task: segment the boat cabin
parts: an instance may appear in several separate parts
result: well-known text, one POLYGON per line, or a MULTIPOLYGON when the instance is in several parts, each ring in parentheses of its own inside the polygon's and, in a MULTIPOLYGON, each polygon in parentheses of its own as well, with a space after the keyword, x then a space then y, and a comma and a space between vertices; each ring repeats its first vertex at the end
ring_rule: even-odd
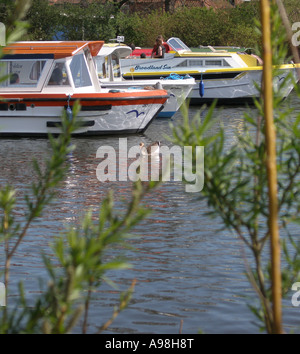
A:
POLYGON ((95 65, 96 70, 99 80, 104 81, 121 81, 122 77, 120 61, 121 58, 125 58, 130 55, 132 50, 129 46, 118 44, 104 44, 101 48, 97 56, 93 58, 95 65))
POLYGON ((75 92, 80 88, 81 89, 101 91, 94 68, 92 57, 97 54, 104 42, 71 42, 54 42, 19 42, 8 46, 3 49, 4 55, 0 62, 0 76, 5 78, 0 83, 0 91, 4 93, 9 92, 31 91, 38 92, 42 91, 57 92, 66 91, 75 92))

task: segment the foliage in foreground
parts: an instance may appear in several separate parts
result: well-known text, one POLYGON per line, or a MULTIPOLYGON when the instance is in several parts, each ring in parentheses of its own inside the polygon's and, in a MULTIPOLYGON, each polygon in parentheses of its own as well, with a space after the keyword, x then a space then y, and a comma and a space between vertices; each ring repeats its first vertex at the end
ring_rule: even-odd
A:
MULTIPOLYGON (((190 122, 187 108, 183 111, 184 123, 180 126, 173 126, 172 142, 184 146, 205 146, 205 164, 204 174, 205 186, 198 198, 206 201, 209 208, 208 215, 214 218, 221 218, 223 227, 232 231, 239 236, 250 253, 252 257, 245 260, 247 265, 246 274, 258 295, 259 305, 249 304, 250 308, 259 320, 259 327, 269 333, 274 333, 274 323, 271 292, 272 284, 269 248, 270 238, 270 216, 269 212, 268 179, 266 167, 267 149, 264 110, 264 102, 262 98, 255 102, 257 110, 250 110, 245 116, 245 121, 243 129, 236 132, 236 143, 227 144, 223 128, 216 135, 211 132, 217 121, 215 114, 214 106, 210 107, 206 116, 201 120, 201 112, 190 122)), ((300 280, 300 265, 299 261, 300 243, 298 237, 299 228, 300 192, 300 112, 295 112, 288 102, 282 102, 282 91, 289 80, 293 80, 291 76, 282 82, 278 91, 274 93, 274 120, 276 128, 277 169, 278 173, 278 203, 281 240, 284 256, 284 265, 282 269, 282 295, 286 295, 294 283, 300 280)), ((286 35, 277 36, 282 32, 281 22, 277 10, 273 8, 272 16, 273 44, 274 52, 273 63, 278 65, 287 54, 287 48, 283 43, 286 35)), ((294 81, 294 89, 300 99, 300 87, 294 81)), ((274 69, 273 76, 275 84, 278 72, 274 69)))
MULTIPOLYGON (((32 184, 31 194, 25 196, 27 210, 26 219, 22 222, 15 220, 16 195, 13 187, 7 186, 0 189, 0 208, 2 212, 0 228, 0 242, 4 245, 5 255, 5 267, 4 276, 7 293, 6 300, 7 306, 1 308, 0 333, 70 333, 79 320, 82 319, 82 333, 86 333, 89 307, 93 291, 100 286, 108 270, 124 269, 129 267, 125 260, 116 257, 109 261, 105 261, 106 252, 114 245, 123 243, 128 237, 130 230, 150 212, 139 205, 144 195, 158 183, 143 185, 139 182, 135 183, 133 187, 132 199, 121 216, 114 213, 114 198, 110 192, 101 204, 97 221, 93 220, 91 213, 87 213, 80 226, 72 227, 56 239, 52 247, 55 260, 51 257, 43 255, 44 264, 48 274, 49 281, 47 287, 37 299, 33 306, 28 304, 22 284, 20 284, 20 294, 21 310, 18 303, 14 309, 10 304, 9 292, 10 288, 10 265, 12 259, 27 233, 30 226, 41 216, 44 209, 51 202, 60 183, 64 178, 68 169, 67 156, 75 147, 70 142, 71 134, 77 129, 80 122, 76 123, 76 119, 69 120, 65 112, 62 119, 62 133, 56 138, 50 137, 52 156, 43 168, 35 160, 34 164, 38 180, 32 184)), ((134 287, 134 279, 133 284, 126 292, 121 295, 120 303, 109 321, 100 327, 99 332, 107 327, 120 311, 126 307, 134 287)), ((78 104, 72 108, 75 117, 79 108, 78 104)))
MULTIPOLYGON (((71 333, 75 326, 79 324, 81 318, 81 332, 86 334, 88 323, 89 306, 93 292, 105 281, 109 281, 106 277, 106 271, 128 268, 129 264, 118 256, 108 261, 106 255, 107 251, 115 245, 123 243, 129 236, 130 230, 140 221, 146 217, 149 211, 140 206, 141 200, 145 194, 157 185, 157 182, 142 185, 139 181, 133 185, 132 198, 125 208, 123 214, 119 215, 114 210, 114 197, 110 191, 99 208, 99 215, 95 223, 90 212, 85 215, 80 226, 72 227, 56 237, 52 246, 53 256, 42 255, 49 281, 32 305, 32 299, 27 299, 22 282, 19 283, 19 297, 13 305, 10 295, 11 287, 10 274, 12 260, 29 232, 31 226, 42 217, 46 207, 49 206, 56 194, 58 188, 68 172, 68 156, 75 149, 75 145, 71 142, 71 136, 80 126, 80 120, 76 118, 81 106, 76 102, 73 107, 73 116, 71 120, 66 111, 62 112, 62 123, 61 132, 57 137, 49 136, 52 153, 48 161, 33 161, 36 176, 34 176, 30 191, 25 197, 24 219, 15 218, 18 202, 14 186, 7 185, 0 188, 0 230, 1 262, 4 266, 3 275, 6 289, 5 298, 6 306, 0 307, 0 333, 4 334, 13 333, 71 333)), ((9 19, 7 30, 7 43, 17 39, 24 34, 26 23, 21 21, 24 17, 31 1, 17 1, 9 19)), ((120 312, 127 306, 134 288, 135 279, 128 290, 121 294, 120 301, 108 321, 98 328, 98 333, 106 329, 120 312)))
MULTIPOLYGON (((270 267, 267 246, 270 238, 266 171, 266 144, 264 124, 263 100, 256 102, 257 114, 253 116, 253 111, 245 116, 244 132, 237 133, 237 144, 226 146, 224 130, 213 136, 210 130, 214 124, 214 105, 202 121, 200 113, 191 123, 188 119, 187 109, 184 113, 185 120, 182 126, 173 127, 173 142, 185 146, 205 146, 205 188, 199 197, 206 200, 212 217, 222 217, 224 227, 234 230, 251 252, 252 258, 248 263, 247 276, 257 292, 260 302, 258 306, 251 305, 251 309, 258 318, 262 328, 271 333, 273 328, 270 267)), ((70 333, 79 320, 82 320, 82 334, 87 332, 89 306, 93 291, 100 286, 105 277, 105 272, 110 269, 120 269, 128 266, 126 262, 117 258, 109 262, 104 261, 105 252, 113 245, 125 241, 129 230, 147 215, 147 211, 138 206, 142 198, 156 184, 143 185, 138 182, 134 186, 132 199, 123 215, 115 215, 113 208, 113 196, 109 194, 100 208, 98 222, 94 222, 88 213, 83 220, 80 228, 71 228, 58 238, 53 246, 56 262, 44 255, 44 263, 48 273, 49 285, 38 298, 33 306, 29 305, 22 284, 20 284, 20 296, 21 302, 14 307, 7 302, 8 306, 1 308, 0 333, 70 333)), ((299 281, 300 264, 299 259, 300 245, 294 228, 289 227, 292 222, 299 223, 299 198, 300 184, 299 180, 300 160, 300 113, 294 113, 292 107, 282 104, 280 94, 274 96, 274 110, 277 135, 278 179, 278 191, 282 244, 285 260, 282 272, 282 293, 286 294, 294 282, 299 281)), ((66 157, 74 147, 70 143, 70 137, 77 127, 76 119, 70 121, 64 114, 62 134, 56 139, 50 138, 53 155, 43 168, 36 163, 37 181, 32 184, 32 193, 26 197, 27 209, 26 219, 21 223, 14 218, 16 202, 14 187, 6 186, 0 190, 0 207, 1 211, 0 240, 3 245, 5 262, 4 277, 9 296, 10 282, 10 266, 13 256, 26 236, 30 225, 42 215, 43 210, 51 201, 55 194, 55 190, 64 177, 68 167, 66 157)), ((278 33, 282 33, 276 13, 274 13, 273 22, 276 44, 274 63, 279 63, 287 54, 283 43, 285 36, 278 38, 278 33)), ((105 329, 128 303, 135 282, 121 297, 120 303, 109 321, 99 328, 99 332, 105 329)), ((11 38, 17 38, 24 28, 11 21, 12 27, 16 26, 18 35, 11 31, 11 38)), ((300 98, 300 88, 295 86, 296 93, 300 98)), ((75 117, 79 106, 73 110, 75 117)), ((28 2, 17 1, 17 4, 28 2)))

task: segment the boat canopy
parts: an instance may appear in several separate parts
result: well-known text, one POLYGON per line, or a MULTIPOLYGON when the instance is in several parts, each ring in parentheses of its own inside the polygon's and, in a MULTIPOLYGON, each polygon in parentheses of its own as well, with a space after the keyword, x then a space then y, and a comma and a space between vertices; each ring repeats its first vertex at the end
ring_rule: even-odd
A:
POLYGON ((3 48, 3 55, 26 55, 30 54, 37 55, 46 55, 50 56, 55 59, 65 58, 66 57, 73 56, 88 46, 92 56, 96 56, 99 52, 105 41, 50 41, 48 42, 19 42, 10 44, 3 48))
POLYGON ((128 56, 132 53, 132 49, 128 46, 124 45, 106 44, 104 44, 101 48, 98 54, 100 56, 108 56, 114 53, 116 53, 120 58, 124 58, 128 56))
POLYGON ((122 76, 121 77, 120 62, 120 58, 125 58, 131 54, 133 50, 129 46, 117 44, 104 44, 101 48, 97 56, 93 58, 97 72, 98 78, 102 80, 105 79, 113 81, 117 80, 121 80, 122 76))
POLYGON ((104 42, 100 41, 90 42, 75 42, 18 42, 4 48, 5 55, 0 59, 0 76, 4 77, 0 84, 0 88, 1 92, 19 92, 20 90, 29 91, 41 91, 43 87, 50 88, 57 85, 56 89, 64 90, 63 86, 75 89, 92 88, 94 83, 99 90, 99 85, 93 65, 89 65, 86 55, 97 55, 104 42), (87 48, 87 53, 84 52, 87 48))

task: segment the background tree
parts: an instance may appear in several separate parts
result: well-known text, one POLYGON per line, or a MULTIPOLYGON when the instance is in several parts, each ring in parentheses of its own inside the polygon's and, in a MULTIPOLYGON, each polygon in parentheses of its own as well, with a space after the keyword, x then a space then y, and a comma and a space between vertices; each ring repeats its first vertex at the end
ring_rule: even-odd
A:
POLYGON ((57 10, 59 13, 59 23, 58 29, 63 39, 70 40, 103 40, 108 41, 116 36, 115 21, 114 17, 115 9, 111 3, 103 4, 96 1, 90 3, 85 3, 84 8, 80 6, 68 3, 57 6, 57 10))
POLYGON ((28 29, 26 39, 29 40, 50 40, 57 39, 56 37, 58 29, 58 25, 60 20, 59 12, 56 6, 50 5, 48 0, 32 0, 32 4, 28 12, 27 11, 26 19, 30 25, 28 29))

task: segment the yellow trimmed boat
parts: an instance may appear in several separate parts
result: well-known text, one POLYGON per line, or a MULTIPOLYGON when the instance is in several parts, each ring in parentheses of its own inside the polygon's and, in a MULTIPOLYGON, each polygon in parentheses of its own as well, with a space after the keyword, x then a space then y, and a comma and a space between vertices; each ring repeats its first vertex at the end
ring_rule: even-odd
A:
MULTIPOLYGON (((134 56, 121 60, 121 65, 124 78, 129 80, 136 79, 156 79, 166 77, 172 74, 185 75, 187 74, 195 78, 196 82, 188 97, 190 98, 191 104, 199 104, 211 102, 217 98, 219 104, 232 104, 249 103, 253 102, 253 98, 259 97, 259 92, 256 86, 261 84, 262 72, 262 62, 257 56, 237 51, 220 50, 210 47, 211 51, 193 51, 178 38, 172 37, 167 42, 170 48, 169 52, 164 54, 164 58, 151 58, 150 54, 151 50, 142 49, 132 53, 140 55, 142 51, 146 54, 146 58, 142 58, 134 56)), ((273 81, 275 90, 278 90, 282 82, 286 80, 286 84, 283 93, 283 98, 287 97, 292 90, 294 82, 299 80, 296 73, 296 69, 300 65, 291 63, 279 66, 273 81)))

